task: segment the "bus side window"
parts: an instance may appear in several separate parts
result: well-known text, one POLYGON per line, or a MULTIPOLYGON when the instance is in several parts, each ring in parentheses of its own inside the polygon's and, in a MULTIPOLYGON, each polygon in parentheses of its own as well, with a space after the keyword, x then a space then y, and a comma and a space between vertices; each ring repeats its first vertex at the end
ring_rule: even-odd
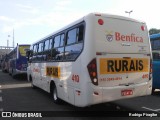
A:
POLYGON ((38 51, 37 60, 39 61, 43 61, 43 51, 44 47, 42 46, 44 46, 44 42, 40 42, 42 43, 39 43, 38 47, 38 51))
POLYGON ((63 42, 64 40, 63 39, 64 39, 63 35, 59 35, 55 37, 55 39, 54 39, 54 45, 53 46, 54 46, 54 48, 52 48, 51 53, 52 53, 52 59, 56 61, 60 61, 63 60, 63 54, 64 54, 64 47, 63 47, 63 42), (62 39, 62 40, 61 39, 62 39), (63 40, 63 41, 62 41, 63 40), (61 47, 62 46, 62 47, 61 47))
POLYGON ((67 39, 67 45, 71 44, 76 42, 77 38, 77 28, 73 29, 69 31, 68 30, 67 39))
POLYGON ((78 32, 78 42, 79 42, 83 41, 84 37, 83 39, 84 35, 84 26, 82 24, 80 27, 79 25, 78 32))
POLYGON ((33 55, 33 46, 30 46, 30 52, 31 50, 30 55, 31 58, 33 55))
POLYGON ((37 45, 36 43, 33 47, 33 54, 32 61, 36 61, 37 59, 37 48, 38 50, 37 45))
POLYGON ((44 44, 44 51, 45 51, 49 49, 50 41, 49 39, 45 41, 44 44))
POLYGON ((53 38, 50 38, 49 47, 50 50, 52 48, 54 44, 53 43, 53 38))
POLYGON ((54 48, 59 47, 60 43, 60 35, 59 35, 55 37, 54 40, 54 48))
POLYGON ((60 41, 60 46, 64 46, 64 34, 61 34, 60 41))
POLYGON ((33 54, 36 54, 37 53, 37 49, 38 49, 37 45, 38 44, 34 45, 33 52, 33 54))
POLYGON ((44 43, 44 49, 43 56, 43 60, 47 61, 48 60, 48 56, 50 53, 49 46, 50 48, 50 39, 47 39, 44 43))
POLYGON ((80 54, 83 48, 83 44, 82 40, 83 42, 84 32, 84 27, 85 26, 81 25, 80 26, 70 31, 68 31, 67 38, 68 38, 67 41, 67 45, 65 47, 65 59, 68 61, 72 60, 71 61, 78 59, 77 58, 80 54))

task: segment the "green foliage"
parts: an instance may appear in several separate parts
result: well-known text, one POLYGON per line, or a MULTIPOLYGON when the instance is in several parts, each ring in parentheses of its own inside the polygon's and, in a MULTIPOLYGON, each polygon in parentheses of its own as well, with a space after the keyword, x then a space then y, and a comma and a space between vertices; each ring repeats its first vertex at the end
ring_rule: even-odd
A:
POLYGON ((152 28, 149 30, 149 33, 150 35, 160 33, 160 29, 152 28))

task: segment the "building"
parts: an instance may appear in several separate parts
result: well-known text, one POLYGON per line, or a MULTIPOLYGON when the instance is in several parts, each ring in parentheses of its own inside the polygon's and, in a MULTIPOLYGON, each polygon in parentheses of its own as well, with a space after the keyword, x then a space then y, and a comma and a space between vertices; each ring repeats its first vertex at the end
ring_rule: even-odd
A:
POLYGON ((13 47, 0 46, 0 59, 2 59, 2 57, 10 52, 13 48, 13 47))

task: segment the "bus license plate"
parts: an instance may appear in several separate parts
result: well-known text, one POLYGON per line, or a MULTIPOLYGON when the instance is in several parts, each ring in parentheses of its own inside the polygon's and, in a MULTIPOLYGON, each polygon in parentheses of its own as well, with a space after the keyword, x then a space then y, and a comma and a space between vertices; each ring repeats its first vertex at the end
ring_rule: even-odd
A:
POLYGON ((122 96, 126 96, 133 95, 133 90, 122 90, 121 93, 122 96))

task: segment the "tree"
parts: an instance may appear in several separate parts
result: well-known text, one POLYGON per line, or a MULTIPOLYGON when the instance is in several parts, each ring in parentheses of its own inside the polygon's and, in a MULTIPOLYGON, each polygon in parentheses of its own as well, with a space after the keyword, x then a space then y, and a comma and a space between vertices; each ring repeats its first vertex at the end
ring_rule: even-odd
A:
POLYGON ((150 35, 160 33, 160 29, 152 28, 149 30, 149 33, 150 35))

